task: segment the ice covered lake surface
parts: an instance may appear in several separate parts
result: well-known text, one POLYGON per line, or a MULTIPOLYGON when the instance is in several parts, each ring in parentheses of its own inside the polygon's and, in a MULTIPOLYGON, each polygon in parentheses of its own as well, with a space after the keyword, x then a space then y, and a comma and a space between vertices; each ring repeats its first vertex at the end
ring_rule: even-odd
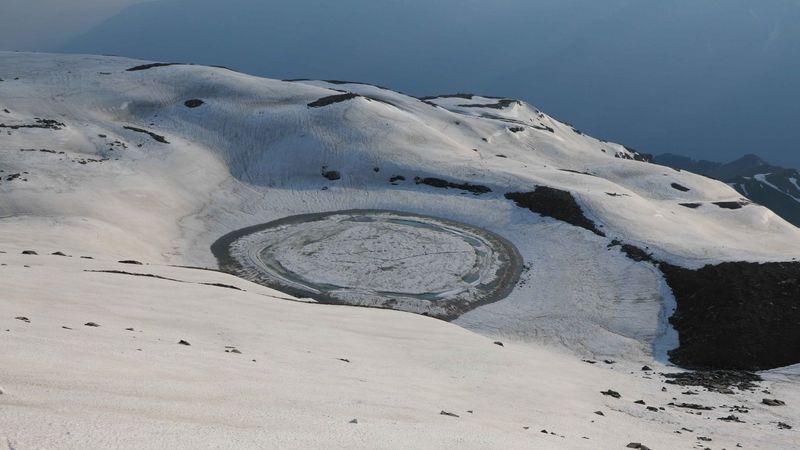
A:
POLYGON ((253 281, 299 296, 308 297, 324 302, 397 309, 451 319, 478 306, 502 299, 512 290, 519 278, 522 262, 518 251, 508 240, 486 230, 444 219, 399 212, 375 210, 349 210, 293 216, 236 231, 220 238, 211 248, 223 269, 253 281))

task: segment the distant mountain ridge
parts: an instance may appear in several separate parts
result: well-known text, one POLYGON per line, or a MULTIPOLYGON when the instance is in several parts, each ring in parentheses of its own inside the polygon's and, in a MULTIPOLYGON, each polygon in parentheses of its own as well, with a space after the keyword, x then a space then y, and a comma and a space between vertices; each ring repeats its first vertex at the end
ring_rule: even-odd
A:
POLYGON ((655 163, 704 175, 727 183, 743 195, 760 204, 767 207, 794 225, 800 227, 800 171, 773 165, 757 155, 749 154, 729 163, 722 163, 704 160, 695 160, 686 156, 671 154, 662 154, 654 158, 655 163))

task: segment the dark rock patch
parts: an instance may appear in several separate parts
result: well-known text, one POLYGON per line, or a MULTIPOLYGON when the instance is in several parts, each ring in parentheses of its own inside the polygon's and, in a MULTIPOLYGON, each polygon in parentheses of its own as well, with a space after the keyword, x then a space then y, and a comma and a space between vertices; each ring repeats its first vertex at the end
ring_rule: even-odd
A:
POLYGON ((456 183, 437 178, 429 177, 423 178, 415 177, 415 184, 422 184, 438 188, 446 188, 444 189, 452 188, 471 192, 476 195, 492 192, 490 188, 480 185, 476 185, 468 183, 456 183))
POLYGON ((721 208, 726 209, 735 210, 740 209, 750 204, 750 202, 746 201, 736 201, 732 202, 714 202, 713 204, 721 208))
POLYGON ((520 101, 512 99, 502 99, 495 103, 485 104, 461 104, 457 106, 460 108, 481 108, 500 109, 504 109, 512 105, 517 104, 522 105, 520 101))
POLYGON ((626 448, 642 450, 650 450, 649 447, 646 446, 640 443, 636 443, 632 442, 627 445, 626 448))
POLYGON ((326 170, 326 168, 323 168, 322 173, 321 171, 322 176, 329 180, 333 181, 340 180, 341 178, 341 174, 339 171, 331 170, 326 170))
POLYGON ((691 189, 684 186, 677 183, 672 183, 671 186, 672 188, 682 192, 687 192, 691 189))
POLYGON ((209 286, 219 287, 234 290, 240 291, 244 291, 244 290, 238 287, 231 285, 220 283, 200 283, 198 284, 209 286))
POLYGON ((622 397, 621 394, 613 390, 610 390, 610 389, 606 391, 601 391, 601 394, 612 397, 618 399, 622 397))
POLYGON ((442 98, 457 98, 469 100, 472 100, 475 95, 467 93, 458 93, 454 94, 449 94, 437 96, 433 96, 421 97, 418 99, 428 101, 437 99, 442 98))
POLYGON ((766 398, 762 399, 762 404, 775 407, 778 406, 785 406, 785 402, 780 400, 774 399, 769 399, 766 398))
POLYGON ((700 203, 679 203, 679 205, 684 207, 692 209, 696 209, 703 205, 700 203))
POLYGON ((26 323, 30 323, 30 319, 24 316, 17 316, 19 317, 15 317, 15 321, 16 320, 22 321, 26 323))
POLYGON ((389 182, 392 183, 396 183, 400 181, 405 181, 406 179, 404 176, 400 175, 394 175, 389 178, 389 182))
POLYGON ((94 322, 88 322, 84 324, 84 326, 89 327, 100 327, 100 325, 94 322))
POLYGON ((672 403, 672 402, 667 405, 679 408, 697 410, 712 410, 715 408, 711 407, 693 403, 672 403))
MULTIPOLYGON (((594 175, 590 173, 585 171, 581 171, 570 169, 557 169, 560 171, 571 173, 579 174, 581 175, 594 176, 594 175)), ((619 195, 617 194, 613 194, 614 195, 619 195)), ((611 194, 609 194, 609 195, 613 195, 611 194)))
POLYGON ((637 262, 648 262, 655 263, 656 261, 653 257, 653 255, 638 247, 630 244, 627 244, 615 239, 607 247, 609 248, 620 247, 620 251, 626 255, 630 259, 637 262))
POLYGON ((181 340, 177 343, 180 345, 189 346, 191 345, 188 341, 184 340, 181 340))
POLYGON ((722 417, 718 418, 718 420, 727 422, 744 423, 746 423, 737 416, 733 415, 728 415, 730 416, 722 417))
POLYGON ((123 264, 138 265, 143 265, 141 262, 133 260, 121 260, 117 262, 123 264))
POLYGON ((324 97, 317 100, 306 105, 311 108, 316 108, 328 106, 337 103, 351 100, 362 96, 352 93, 343 93, 345 94, 340 94, 324 97))
POLYGON ((203 100, 197 99, 191 99, 184 102, 184 105, 189 108, 196 108, 203 105, 205 103, 203 100))
POLYGON ((653 163, 654 157, 652 154, 644 153, 632 148, 627 146, 622 146, 633 155, 632 159, 637 161, 644 162, 653 163))
POLYGON ((162 143, 169 144, 165 137, 149 131, 140 128, 129 126, 125 126, 122 128, 132 131, 149 135, 152 139, 158 142, 162 143))
POLYGON ((755 383, 762 381, 760 376, 751 372, 735 370, 714 370, 712 371, 705 371, 674 373, 661 374, 666 378, 666 383, 681 386, 704 387, 710 391, 724 393, 730 393, 733 387, 741 391, 753 391, 759 386, 755 383))
POLYGON ((35 251, 31 250, 25 250, 20 253, 23 255, 37 255, 39 254, 35 251))
POLYGON ((659 264, 677 300, 677 310, 669 321, 680 335, 680 347, 670 352, 671 361, 682 366, 695 369, 718 369, 763 370, 800 363, 800 262, 765 263, 730 262, 717 265, 708 265, 698 270, 691 270, 664 263, 659 264))
POLYGON ((153 68, 170 66, 177 65, 181 65, 181 63, 149 63, 151 64, 138 65, 125 70, 129 72, 147 70, 153 68))
POLYGON ((759 375, 750 372, 730 370, 717 370, 715 371, 702 371, 662 374, 666 378, 665 382, 669 384, 690 387, 703 387, 710 391, 722 393, 730 393, 733 387, 741 391, 752 391, 758 387, 756 383, 763 380, 759 375))
POLYGON ((0 128, 6 128, 15 130, 22 129, 43 129, 60 130, 67 126, 63 123, 50 119, 34 118, 34 124, 11 125, 7 125, 3 123, 0 123, 0 128))
POLYGON ((504 347, 504 344, 500 341, 495 341, 494 344, 500 346, 500 347, 504 347))
POLYGON ((541 124, 542 125, 530 125, 531 127, 542 131, 546 131, 550 133, 555 133, 555 131, 552 127, 541 124))
POLYGON ((60 251, 56 251, 56 252, 51 253, 51 255, 56 256, 67 256, 66 254, 60 251))
POLYGON ((521 127, 509 127, 508 130, 513 133, 517 133, 521 132, 525 130, 525 128, 521 127))
POLYGON ((513 201, 520 207, 526 208, 537 214, 563 221, 572 225, 586 229, 601 237, 605 237, 605 233, 599 230, 593 221, 587 218, 578 204, 570 192, 544 186, 537 186, 535 191, 530 192, 508 193, 504 196, 508 199, 513 201))
POLYGON ((442 410, 440 413, 440 415, 448 416, 450 417, 459 418, 460 416, 456 414, 442 410))
POLYGON ((781 429, 787 430, 792 429, 792 426, 789 425, 783 422, 778 422, 778 428, 781 429))
POLYGON ((352 84, 359 85, 376 87, 380 89, 391 91, 391 89, 381 86, 368 83, 342 80, 323 80, 324 82, 336 85, 352 84))

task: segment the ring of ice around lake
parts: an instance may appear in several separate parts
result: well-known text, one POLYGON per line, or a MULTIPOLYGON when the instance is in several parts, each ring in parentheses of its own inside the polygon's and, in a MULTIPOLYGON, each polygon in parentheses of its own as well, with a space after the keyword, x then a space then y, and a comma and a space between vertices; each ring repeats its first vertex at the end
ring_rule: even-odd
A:
POLYGON ((480 305, 500 300, 511 291, 520 274, 521 259, 517 250, 510 242, 488 231, 447 220, 396 212, 367 210, 363 211, 345 211, 295 216, 234 232, 220 239, 212 248, 225 269, 256 282, 300 296, 310 297, 323 302, 398 309, 444 318, 453 318, 480 305))

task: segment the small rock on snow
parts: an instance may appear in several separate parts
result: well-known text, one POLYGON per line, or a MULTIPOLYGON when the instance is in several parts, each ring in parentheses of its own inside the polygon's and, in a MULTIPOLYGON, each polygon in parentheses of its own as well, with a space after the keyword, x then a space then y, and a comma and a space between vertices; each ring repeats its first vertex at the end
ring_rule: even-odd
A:
POLYGON ((642 450, 650 450, 649 447, 646 446, 640 443, 632 443, 634 442, 630 443, 626 446, 628 448, 642 450))
POLYGON ((621 394, 615 391, 608 389, 610 390, 605 391, 601 391, 601 395, 602 394, 606 396, 610 396, 617 399, 621 398, 621 394))

